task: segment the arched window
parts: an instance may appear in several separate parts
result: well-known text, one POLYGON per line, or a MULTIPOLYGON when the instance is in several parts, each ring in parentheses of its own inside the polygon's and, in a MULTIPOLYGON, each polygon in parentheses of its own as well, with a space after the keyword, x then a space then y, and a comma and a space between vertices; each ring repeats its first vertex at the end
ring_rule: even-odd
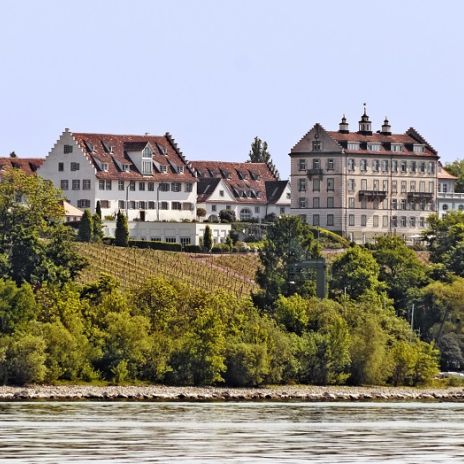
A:
POLYGON ((213 214, 208 217, 208 222, 213 223, 219 223, 219 217, 217 215, 213 214))
POLYGON ((240 220, 242 221, 246 221, 251 219, 252 217, 252 213, 250 209, 246 208, 245 208, 240 211, 240 220))
POLYGON ((152 153, 150 148, 147 146, 146 146, 143 151, 142 157, 145 158, 150 158, 152 157, 152 153))
POLYGON ((442 208, 444 211, 448 210, 448 205, 447 204, 443 204, 442 208))

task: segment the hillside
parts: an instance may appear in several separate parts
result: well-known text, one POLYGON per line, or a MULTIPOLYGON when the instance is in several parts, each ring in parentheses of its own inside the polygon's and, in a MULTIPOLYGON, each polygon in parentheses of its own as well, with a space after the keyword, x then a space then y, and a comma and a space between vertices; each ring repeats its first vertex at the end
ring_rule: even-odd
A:
POLYGON ((88 259, 90 265, 81 273, 80 282, 87 282, 96 280, 102 272, 110 274, 117 279, 124 288, 130 288, 139 284, 151 276, 161 275, 171 279, 179 279, 186 283, 209 291, 222 290, 230 291, 239 296, 249 295, 256 287, 254 276, 259 262, 258 255, 214 255, 168 252, 148 249, 126 248, 96 244, 76 243, 80 254, 88 259))

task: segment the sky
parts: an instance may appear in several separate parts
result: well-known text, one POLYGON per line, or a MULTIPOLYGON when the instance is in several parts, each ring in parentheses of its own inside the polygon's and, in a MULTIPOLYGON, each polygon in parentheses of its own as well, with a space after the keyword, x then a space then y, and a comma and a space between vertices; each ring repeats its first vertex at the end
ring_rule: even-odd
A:
POLYGON ((0 156, 8 156, 12 150, 22 157, 45 157, 66 127, 75 132, 138 134, 172 134, 189 160, 245 161, 255 135, 267 141, 271 155, 283 178, 289 175, 289 153, 293 145, 318 121, 328 130, 337 130, 342 114, 346 114, 351 130, 356 130, 364 101, 375 130, 379 129, 385 116, 389 118, 393 132, 402 133, 413 125, 438 151, 444 162, 464 157, 460 137, 464 120, 464 62, 462 54, 464 43, 464 3, 460 0, 320 1, 300 0, 162 0, 0 0, 0 156))

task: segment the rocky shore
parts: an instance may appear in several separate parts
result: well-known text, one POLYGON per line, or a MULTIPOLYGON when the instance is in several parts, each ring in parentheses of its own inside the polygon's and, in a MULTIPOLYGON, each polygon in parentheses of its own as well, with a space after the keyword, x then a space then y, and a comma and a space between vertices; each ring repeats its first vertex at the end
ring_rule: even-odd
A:
POLYGON ((401 401, 464 402, 464 387, 435 388, 369 387, 346 387, 332 386, 328 387, 308 386, 273 386, 258 388, 194 387, 171 387, 155 385, 151 386, 38 386, 17 387, 7 386, 0 387, 0 401, 20 401, 41 400, 64 401, 93 400, 106 401, 115 400, 150 401, 302 401, 306 402, 347 401, 401 401))

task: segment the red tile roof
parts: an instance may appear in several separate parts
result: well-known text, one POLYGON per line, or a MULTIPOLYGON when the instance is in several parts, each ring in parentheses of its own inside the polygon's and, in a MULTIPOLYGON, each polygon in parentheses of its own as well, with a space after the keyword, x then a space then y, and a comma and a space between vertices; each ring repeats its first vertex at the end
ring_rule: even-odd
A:
MULTIPOLYGON (((266 163, 241 163, 217 161, 192 161, 192 165, 197 172, 199 180, 198 199, 199 202, 206 201, 217 185, 217 180, 222 178, 235 198, 235 201, 246 204, 253 204, 260 203, 264 204, 277 201, 280 198, 268 197, 269 192, 273 193, 275 189, 266 188, 269 182, 276 183, 278 180, 266 163)), ((281 184, 276 184, 280 192, 283 192, 281 184)), ((287 181, 281 181, 286 185, 287 181)))
POLYGON ((11 169, 19 169, 29 175, 34 175, 39 167, 44 163, 44 159, 40 158, 30 158, 8 157, 0 158, 0 174, 1 176, 1 171, 5 171, 11 169))
POLYGON ((437 175, 438 179, 444 179, 453 180, 457 180, 458 178, 450 173, 442 166, 440 166, 437 175))
POLYGON ((151 178, 156 181, 196 181, 194 172, 175 142, 171 135, 167 132, 164 136, 142 135, 125 135, 82 133, 73 133, 72 135, 81 148, 92 162, 97 170, 97 178, 101 179, 126 180, 135 180, 151 178), (128 151, 142 151, 149 144, 151 148, 153 163, 153 176, 142 175, 138 170, 127 154, 128 151), (118 166, 123 164, 131 166, 129 172, 124 171, 118 166), (104 171, 100 168, 99 163, 108 163, 108 171, 104 171), (161 166, 166 166, 166 174, 160 171, 161 166), (182 167, 184 172, 179 174, 177 167, 182 167))

